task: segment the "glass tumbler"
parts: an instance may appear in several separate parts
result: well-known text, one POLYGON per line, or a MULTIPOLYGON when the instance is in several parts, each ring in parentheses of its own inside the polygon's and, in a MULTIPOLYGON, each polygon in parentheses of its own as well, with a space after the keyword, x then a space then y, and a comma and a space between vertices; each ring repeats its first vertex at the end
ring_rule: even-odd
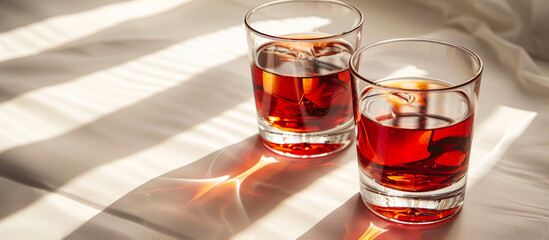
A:
POLYGON ((473 125, 478 97, 483 64, 480 58, 473 52, 460 46, 436 40, 422 39, 395 39, 372 44, 357 51, 350 60, 350 67, 352 74, 354 114, 356 125, 356 143, 359 167, 361 197, 369 209, 381 217, 403 223, 423 224, 440 221, 448 218, 460 210, 464 199, 467 171, 472 141, 473 125))
POLYGON ((363 18, 361 12, 353 6, 338 1, 328 0, 305 0, 303 1, 277 1, 258 6, 247 13, 245 19, 254 94, 260 139, 266 147, 280 154, 293 157, 305 158, 325 156, 345 148, 352 140, 354 127, 351 88, 351 76, 348 65, 350 57, 360 43, 363 18))

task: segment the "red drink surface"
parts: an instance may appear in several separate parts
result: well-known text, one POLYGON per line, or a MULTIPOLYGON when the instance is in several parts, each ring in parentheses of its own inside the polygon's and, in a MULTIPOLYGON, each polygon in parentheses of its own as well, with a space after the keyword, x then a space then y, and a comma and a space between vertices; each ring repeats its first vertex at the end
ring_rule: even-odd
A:
POLYGON ((257 57, 252 67, 252 75, 255 99, 258 116, 270 126, 286 131, 301 133, 329 130, 352 119, 352 104, 350 90, 350 74, 347 63, 351 50, 350 46, 344 42, 332 40, 323 42, 294 42, 290 43, 276 42, 267 43, 258 49, 257 57))
MULTIPOLYGON (((472 111, 468 110, 459 119, 435 114, 443 111, 437 108, 441 105, 453 100, 447 95, 443 97, 424 93, 402 94, 392 92, 378 98, 389 103, 390 109, 376 109, 375 104, 371 104, 368 117, 362 111, 357 117, 357 148, 359 161, 364 173, 379 184, 396 190, 418 192, 437 190, 448 186, 456 182, 465 176, 470 153, 473 122, 473 116, 472 111), (409 109, 416 109, 415 113, 409 109)), ((419 89, 440 88, 445 86, 443 83, 417 80, 407 80, 389 81, 382 84, 389 86, 419 89)), ((449 104, 457 109, 459 104, 469 106, 466 96, 456 93, 456 103, 449 104)))

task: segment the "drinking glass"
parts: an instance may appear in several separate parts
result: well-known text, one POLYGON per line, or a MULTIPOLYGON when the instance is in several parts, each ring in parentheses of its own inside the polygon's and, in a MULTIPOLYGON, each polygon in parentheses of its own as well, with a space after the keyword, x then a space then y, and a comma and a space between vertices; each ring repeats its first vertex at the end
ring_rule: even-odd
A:
POLYGON ((363 18, 361 12, 353 6, 338 1, 326 0, 306 0, 304 1, 277 1, 258 6, 247 13, 245 19, 253 86, 257 115, 259 134, 265 146, 277 153, 293 157, 306 158, 324 156, 344 149, 352 140, 354 127, 350 77, 348 65, 350 57, 360 43, 363 18))
POLYGON ((419 224, 436 222, 448 218, 460 210, 464 198, 468 163, 470 154, 474 120, 483 66, 481 59, 473 52, 460 46, 436 40, 424 39, 395 39, 372 44, 357 51, 350 60, 350 67, 352 74, 354 115, 356 124, 356 143, 359 168, 361 197, 368 208, 381 217, 398 222, 419 224))

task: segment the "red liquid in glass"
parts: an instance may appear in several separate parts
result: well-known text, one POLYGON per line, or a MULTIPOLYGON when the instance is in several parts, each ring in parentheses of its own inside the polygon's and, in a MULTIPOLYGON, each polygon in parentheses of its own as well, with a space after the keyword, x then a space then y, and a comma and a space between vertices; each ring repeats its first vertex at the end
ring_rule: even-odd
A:
MULTIPOLYGON (((274 42, 268 43, 258 49, 257 57, 252 67, 252 76, 255 99, 258 116, 269 126, 282 130, 297 133, 317 132, 331 129, 352 120, 352 104, 350 90, 350 74, 347 61, 351 53, 351 47, 344 42, 332 40, 321 42, 274 42)), ((297 155, 313 155, 319 153, 329 152, 339 148, 343 144, 317 144, 311 143, 289 144, 280 144, 264 141, 267 146, 278 151, 286 152, 297 155)), ((306 38, 307 35, 298 36, 294 38, 306 38)))
MULTIPOLYGON (((369 109, 367 117, 362 110, 357 117, 357 147, 359 162, 364 173, 371 179, 383 186, 401 191, 418 192, 432 191, 446 187, 458 181, 465 176, 470 153, 473 122, 473 114, 469 110, 460 120, 434 114, 442 110, 437 110, 436 101, 449 101, 448 97, 435 99, 426 93, 403 94, 392 92, 390 93, 378 94, 378 98, 389 103, 390 109, 369 109), (416 113, 409 110, 417 109, 416 113), (430 109, 429 113, 424 109, 430 109)), ((389 208, 376 206, 368 204, 371 209, 384 216, 398 220, 419 222, 424 221, 431 221, 444 218, 456 212, 459 208, 443 210, 437 210, 414 208, 389 208)), ((422 80, 399 80, 386 82, 382 84, 393 87, 403 87, 415 89, 441 88, 447 86, 441 83, 422 80)), ((465 95, 454 94, 458 96, 463 105, 468 106, 468 101, 465 95)), ((378 105, 370 104, 370 108, 378 105)))
MULTIPOLYGON (((471 138, 472 116, 461 122, 451 126, 437 129, 408 129, 395 126, 386 126, 362 116, 358 124, 358 139, 359 143, 358 154, 360 162, 365 172, 373 179, 380 184, 395 189, 405 191, 430 191, 445 187, 459 180, 466 172, 470 149, 471 138)), ((377 118, 396 119, 391 116, 381 116, 377 118)), ((419 119, 420 117, 412 116, 419 119)), ((397 116, 397 118, 405 116, 397 116)))

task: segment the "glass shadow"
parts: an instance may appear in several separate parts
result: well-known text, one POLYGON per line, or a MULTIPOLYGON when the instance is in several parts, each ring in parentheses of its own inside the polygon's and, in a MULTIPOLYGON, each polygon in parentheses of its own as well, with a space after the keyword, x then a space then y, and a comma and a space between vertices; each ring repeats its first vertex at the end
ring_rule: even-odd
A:
POLYGON ((137 232, 143 239, 143 234, 149 238, 226 239, 245 228, 277 206, 280 202, 303 189, 315 180, 353 158, 345 157, 347 150, 325 157, 307 160, 290 158, 274 154, 263 146, 256 134, 239 143, 213 153, 191 164, 156 178, 139 187, 116 202, 71 234, 67 239, 111 238, 115 237, 132 238, 137 232))

